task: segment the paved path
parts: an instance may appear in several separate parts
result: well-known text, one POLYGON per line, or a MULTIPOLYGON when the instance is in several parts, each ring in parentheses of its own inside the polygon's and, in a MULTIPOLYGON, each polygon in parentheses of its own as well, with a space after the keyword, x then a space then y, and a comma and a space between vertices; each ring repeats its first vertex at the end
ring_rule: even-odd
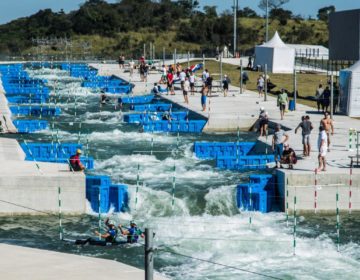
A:
MULTIPOLYGON (((0 244, 0 256, 1 260, 0 269, 0 274, 2 279, 13 280, 61 280, 69 279, 74 280, 87 280, 92 279, 103 280, 107 280, 112 278, 124 280, 144 280, 144 271, 134 267, 114 261, 97 258, 88 257, 31 248, 10 245, 4 244, 0 244)), ((159 275, 155 275, 154 280, 164 280, 169 279, 159 275)))

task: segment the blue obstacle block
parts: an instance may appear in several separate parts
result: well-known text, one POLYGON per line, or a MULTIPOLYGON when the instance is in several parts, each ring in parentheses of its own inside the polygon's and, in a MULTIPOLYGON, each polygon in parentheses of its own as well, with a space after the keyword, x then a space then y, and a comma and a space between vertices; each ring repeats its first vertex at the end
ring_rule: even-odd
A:
POLYGON ((197 157, 203 159, 214 159, 218 157, 244 156, 248 154, 252 150, 255 145, 255 142, 195 142, 193 150, 196 156, 197 157))
POLYGON ((12 97, 7 97, 7 99, 9 103, 24 104, 38 104, 47 103, 48 99, 48 98, 43 97, 37 98, 32 98, 25 96, 10 96, 12 97))
POLYGON ((117 212, 125 212, 128 208, 128 202, 129 198, 128 193, 128 187, 127 185, 119 184, 114 184, 110 185, 110 205, 114 206, 114 211, 117 212))
POLYGON ((119 98, 118 101, 119 103, 128 104, 144 104, 149 103, 154 99, 154 95, 152 93, 152 95, 134 96, 130 96, 119 98))
POLYGON ((157 111, 159 112, 170 111, 172 107, 172 104, 168 103, 155 103, 153 104, 135 105, 132 107, 130 107, 130 109, 135 111, 142 112, 148 111, 153 112, 157 111))
POLYGON ((13 123, 17 129, 19 133, 32 133, 43 130, 48 129, 48 122, 44 120, 14 120, 13 123))
POLYGON ((275 162, 274 155, 253 155, 249 156, 243 156, 235 157, 233 156, 217 157, 216 162, 216 166, 221 169, 243 170, 246 169, 254 170, 261 169, 265 169, 267 168, 267 164, 274 162, 275 162))
POLYGON ((54 108, 47 106, 11 106, 10 109, 13 114, 19 115, 44 116, 59 116, 61 113, 61 109, 58 107, 54 108))
POLYGON ((62 158, 69 159, 69 157, 75 154, 77 149, 82 149, 82 145, 74 143, 64 143, 60 144, 56 143, 37 143, 31 142, 26 144, 24 143, 20 144, 26 155, 26 159, 32 160, 33 157, 38 158, 48 159, 57 158, 62 158))
POLYGON ((111 180, 109 176, 91 176, 87 175, 86 178, 86 198, 89 200, 92 210, 98 213, 99 211, 99 191, 100 193, 100 209, 101 213, 106 213, 109 211, 110 205, 109 196, 110 198, 110 188, 111 180))
POLYGON ((237 202, 237 206, 243 210, 252 211, 259 211, 265 213, 270 212, 275 201, 275 179, 273 175, 267 174, 254 174, 250 176, 250 183, 244 184, 239 184, 237 187, 237 197, 236 195, 237 202))

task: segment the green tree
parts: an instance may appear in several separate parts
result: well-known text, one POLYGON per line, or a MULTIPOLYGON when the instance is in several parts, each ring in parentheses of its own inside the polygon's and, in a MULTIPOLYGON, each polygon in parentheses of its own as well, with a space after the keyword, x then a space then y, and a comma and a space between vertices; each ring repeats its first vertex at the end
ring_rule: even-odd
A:
POLYGON ((328 21, 328 17, 330 13, 335 12, 335 6, 331 5, 331 6, 324 7, 319 9, 318 11, 317 18, 320 20, 324 21, 328 21))

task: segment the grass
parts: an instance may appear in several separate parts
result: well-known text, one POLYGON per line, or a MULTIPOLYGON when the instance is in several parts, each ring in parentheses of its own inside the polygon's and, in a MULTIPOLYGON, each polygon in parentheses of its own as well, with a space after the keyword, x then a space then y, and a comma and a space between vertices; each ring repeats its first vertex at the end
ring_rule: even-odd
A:
MULTIPOLYGON (((299 73, 297 76, 297 88, 299 96, 297 100, 298 103, 310 106, 316 108, 316 102, 305 98, 310 96, 314 96, 316 89, 320 83, 326 84, 327 79, 326 75, 320 74, 308 74, 299 73)), ((282 88, 286 88, 289 92, 293 92, 293 74, 269 74, 269 75, 271 82, 275 84, 276 86, 269 94, 275 97, 280 90, 282 88)), ((239 66, 223 63, 223 75, 227 74, 231 81, 231 84, 235 86, 240 86, 240 73, 239 66)), ((257 79, 261 72, 257 72, 251 71, 246 70, 248 74, 249 78, 247 85, 247 89, 253 91, 257 92, 257 79)), ((220 69, 220 63, 217 61, 206 61, 206 68, 209 70, 210 74, 214 75, 215 80, 219 79, 220 69)), ((202 63, 202 61, 194 61, 190 64, 202 63)), ((187 62, 182 65, 187 67, 187 62)), ((201 75, 201 71, 196 74, 201 75)))

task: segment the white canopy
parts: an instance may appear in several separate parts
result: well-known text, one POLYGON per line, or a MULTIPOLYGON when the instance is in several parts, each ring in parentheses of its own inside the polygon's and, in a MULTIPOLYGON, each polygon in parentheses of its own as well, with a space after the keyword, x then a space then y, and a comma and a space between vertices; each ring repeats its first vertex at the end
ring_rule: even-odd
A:
POLYGON ((254 66, 261 66, 262 69, 264 69, 266 64, 269 72, 276 73, 293 73, 295 60, 295 50, 287 46, 281 39, 277 31, 271 40, 255 48, 255 59, 254 66))
POLYGON ((341 70, 339 74, 339 90, 340 88, 339 97, 339 108, 341 112, 351 117, 360 117, 360 60, 350 67, 346 69, 341 70))

